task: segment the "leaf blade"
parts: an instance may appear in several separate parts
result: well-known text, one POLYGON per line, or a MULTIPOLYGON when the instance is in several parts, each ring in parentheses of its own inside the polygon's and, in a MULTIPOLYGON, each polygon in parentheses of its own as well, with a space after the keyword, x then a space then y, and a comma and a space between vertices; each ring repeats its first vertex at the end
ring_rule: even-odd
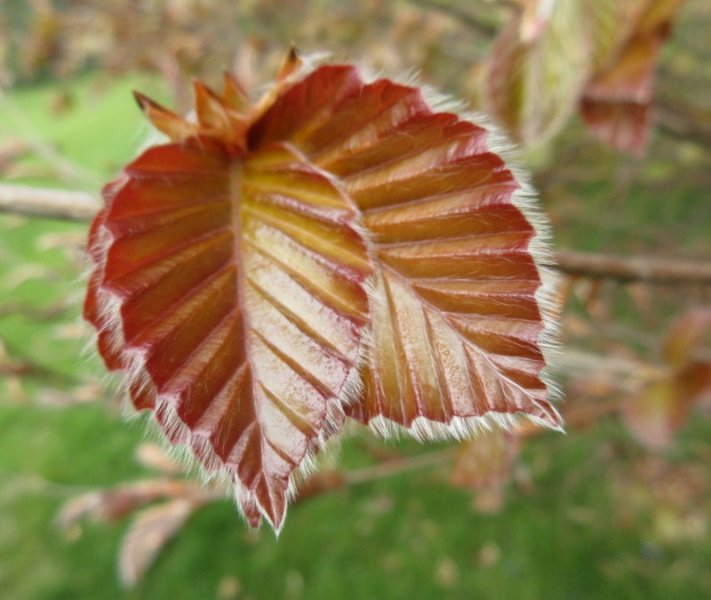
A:
POLYGON ((129 372, 136 408, 153 407, 159 425, 173 443, 186 443, 209 471, 228 471, 235 480, 238 501, 253 526, 260 511, 278 530, 283 521, 293 472, 321 443, 323 436, 331 429, 356 378, 360 351, 360 332, 367 320, 367 296, 362 286, 370 271, 366 250, 352 224, 356 214, 346 198, 327 177, 282 145, 254 152, 246 159, 234 160, 222 146, 208 139, 192 138, 182 143, 153 148, 128 166, 122 184, 112 189, 91 248, 99 262, 87 302, 87 317, 99 327, 108 366, 129 372), (275 186, 280 179, 291 180, 307 178, 309 185, 275 186), (289 301, 278 299, 286 291, 289 301), (111 240, 102 247, 99 238, 111 240))
POLYGON ((336 170, 345 191, 360 210, 371 253, 377 267, 370 291, 371 333, 363 373, 365 392, 362 401, 348 406, 349 415, 365 423, 399 424, 418 437, 432 437, 440 433, 464 436, 479 425, 484 414, 505 425, 510 414, 521 412, 552 427, 560 427, 560 417, 547 400, 547 389, 539 374, 545 363, 539 341, 545 327, 537 295, 542 285, 542 268, 528 250, 539 245, 541 237, 522 209, 517 192, 522 187, 501 159, 490 151, 489 132, 450 113, 435 113, 418 90, 382 79, 366 85, 354 67, 323 67, 304 79, 281 97, 255 127, 260 143, 289 142, 319 167, 336 170), (467 333, 466 328, 513 314, 534 320, 527 333, 513 325, 503 336, 496 325, 467 333), (471 340, 492 336, 504 356, 493 356, 471 340), (301 117, 299 129, 283 128, 280 119, 287 110, 296 110, 301 117), (489 290, 490 299, 482 286, 499 284, 504 288, 519 285, 504 301, 489 290), (439 280, 464 286, 458 292, 448 289, 438 295, 431 288, 439 280), (344 115, 361 115, 344 130, 336 127, 344 115), (340 82, 335 91, 326 80, 335 72, 340 82))

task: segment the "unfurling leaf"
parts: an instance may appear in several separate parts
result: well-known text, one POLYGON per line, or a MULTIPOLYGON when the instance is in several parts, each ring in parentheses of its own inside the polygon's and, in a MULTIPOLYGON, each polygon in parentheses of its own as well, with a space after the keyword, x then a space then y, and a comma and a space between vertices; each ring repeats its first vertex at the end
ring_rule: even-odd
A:
POLYGON ((529 31, 527 11, 522 11, 501 31, 493 45, 489 60, 485 94, 486 109, 510 136, 527 146, 545 140, 558 130, 575 111, 580 93, 589 75, 592 58, 588 33, 590 24, 582 0, 558 0, 546 18, 536 24, 535 35, 529 31))
POLYGON ((653 74, 662 44, 669 34, 673 20, 683 0, 557 0, 553 1, 525 0, 521 9, 499 35, 494 45, 489 63, 486 90, 487 108, 496 120, 516 139, 528 145, 542 141, 554 134, 577 108, 586 125, 603 141, 617 149, 638 154, 644 151, 650 131, 653 96, 653 74))
POLYGON ((146 505, 167 498, 186 498, 195 503, 202 503, 209 497, 208 493, 193 481, 170 479, 151 479, 134 481, 128 484, 106 489, 99 489, 74 497, 63 505, 58 517, 59 524, 66 529, 76 524, 82 519, 88 518, 95 521, 109 521, 118 520, 146 505))
POLYGON ((545 253, 525 188, 493 148, 489 131, 452 113, 435 111, 417 88, 382 79, 367 83, 353 65, 322 66, 306 73, 300 59, 291 52, 271 90, 250 108, 240 85, 227 75, 222 95, 196 83, 196 122, 187 121, 138 94, 139 105, 171 142, 148 149, 103 191, 106 205, 93 224, 88 247, 95 263, 84 311, 99 332, 98 345, 108 367, 126 373, 129 392, 137 409, 149 409, 172 443, 188 445, 207 470, 225 473, 234 481, 238 504, 254 527, 263 514, 277 530, 282 524, 294 473, 335 433, 347 414, 385 433, 397 425, 422 438, 446 434, 462 437, 493 421, 506 426, 518 412, 545 426, 561 427, 541 375, 546 363, 542 350, 553 318, 545 303, 551 287, 543 285, 545 253))

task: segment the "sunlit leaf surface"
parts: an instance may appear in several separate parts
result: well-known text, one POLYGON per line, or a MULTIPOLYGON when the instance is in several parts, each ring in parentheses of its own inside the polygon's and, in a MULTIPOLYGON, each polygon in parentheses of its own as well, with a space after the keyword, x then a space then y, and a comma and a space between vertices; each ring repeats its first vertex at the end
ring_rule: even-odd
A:
POLYGON ((173 141, 148 149, 105 189, 106 206, 91 228, 89 250, 96 264, 84 312, 99 331, 98 346, 109 368, 125 371, 135 407, 150 410, 172 443, 188 445, 207 470, 228 473, 235 483, 237 500, 252 526, 264 515, 277 530, 282 524, 294 472, 338 430, 346 413, 384 433, 397 424, 419 437, 464 436, 493 421, 508 426, 519 412, 546 426, 561 427, 541 374, 546 364, 542 346, 552 318, 544 305, 542 218, 534 214, 523 186, 492 146, 490 132, 452 113, 434 111, 418 89, 384 80, 365 83, 355 66, 323 66, 303 76, 298 58, 292 52, 281 69, 276 86, 250 108, 238 83, 227 75, 222 95, 196 83, 196 123, 188 122, 139 94, 136 98, 149 119, 173 141))
POLYGON ((362 222, 377 268, 370 294, 372 326, 364 375, 365 394, 360 402, 349 405, 349 414, 385 432, 392 423, 409 428, 416 436, 463 435, 481 424, 479 417, 507 422, 510 415, 521 412, 554 428, 561 422, 547 400, 547 389, 540 376, 545 363, 540 342, 544 326, 537 294, 543 282, 530 245, 538 232, 522 211, 521 185, 499 156, 492 152, 489 132, 448 112, 435 113, 417 89, 382 80, 366 85, 354 67, 327 67, 317 71, 286 93, 265 116, 256 133, 261 144, 287 138, 317 165, 341 178, 344 189, 362 212, 362 222), (284 126, 286 114, 296 114, 298 127, 284 126))

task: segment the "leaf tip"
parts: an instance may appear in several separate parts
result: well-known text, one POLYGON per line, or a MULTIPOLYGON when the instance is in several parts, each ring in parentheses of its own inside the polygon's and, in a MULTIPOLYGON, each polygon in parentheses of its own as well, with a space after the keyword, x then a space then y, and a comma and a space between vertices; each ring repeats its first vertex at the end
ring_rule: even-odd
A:
POLYGON ((134 90, 133 95, 139 107, 144 114, 153 125, 157 129, 174 141, 182 141, 196 133, 196 127, 175 113, 140 92, 134 90))
POLYGON ((293 74, 302 66, 303 62, 300 54, 295 45, 292 43, 288 52, 278 71, 276 79, 278 81, 282 81, 293 74))

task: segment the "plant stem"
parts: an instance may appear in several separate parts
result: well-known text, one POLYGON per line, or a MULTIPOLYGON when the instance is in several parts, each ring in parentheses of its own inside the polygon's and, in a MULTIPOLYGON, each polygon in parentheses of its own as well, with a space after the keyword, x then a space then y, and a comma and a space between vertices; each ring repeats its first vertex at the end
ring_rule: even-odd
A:
POLYGON ((0 184, 0 211, 10 212, 18 214, 66 220, 85 221, 91 219, 99 209, 100 205, 96 198, 89 193, 38 188, 28 186, 8 184, 0 184))
POLYGON ((556 253, 556 263, 552 267, 566 274, 583 277, 613 280, 623 282, 641 281, 659 284, 690 283, 711 284, 711 264, 702 262, 677 259, 660 258, 651 256, 619 256, 603 254, 586 253, 568 250, 556 253))
MULTIPOLYGON (((658 284, 711 284, 711 264, 697 261, 640 256, 620 256, 604 254, 585 253, 571 250, 557 252, 554 264, 548 265, 563 273, 575 276, 613 280, 623 282, 641 281, 658 284)), ((100 203, 91 194, 75 191, 66 191, 0 183, 0 212, 4 211, 33 216, 58 219, 84 221, 91 219, 100 208, 100 203)))

